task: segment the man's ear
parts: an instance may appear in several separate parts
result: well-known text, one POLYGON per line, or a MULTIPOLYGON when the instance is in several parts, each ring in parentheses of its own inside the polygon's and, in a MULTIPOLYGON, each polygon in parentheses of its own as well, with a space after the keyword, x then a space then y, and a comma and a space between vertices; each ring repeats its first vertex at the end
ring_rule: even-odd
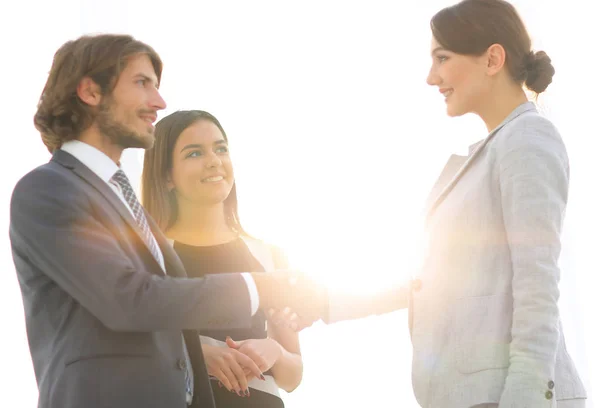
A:
POLYGON ((85 103, 90 106, 97 106, 101 103, 102 97, 102 93, 99 85, 89 77, 84 77, 79 83, 77 87, 77 96, 85 103))

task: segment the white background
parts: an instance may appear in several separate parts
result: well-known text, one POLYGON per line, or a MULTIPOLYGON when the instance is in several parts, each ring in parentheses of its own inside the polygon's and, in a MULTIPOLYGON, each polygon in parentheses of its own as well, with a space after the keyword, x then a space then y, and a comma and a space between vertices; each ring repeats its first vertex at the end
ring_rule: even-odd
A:
MULTIPOLYGON (((84 33, 111 32, 129 33, 155 47, 165 62, 161 91, 168 105, 161 117, 178 109, 204 109, 218 116, 228 133, 237 177, 242 223, 250 233, 286 249, 294 264, 336 288, 374 292, 388 285, 408 279, 420 262, 423 201, 450 153, 464 154, 468 145, 486 136, 484 125, 474 116, 448 119, 440 93, 424 84, 429 66, 429 20, 436 11, 452 2, 437 0, 422 2, 378 1, 224 1, 57 0, 4 2, 0 6, 0 55, 2 131, 5 152, 2 167, 0 231, 0 315, 3 358, 0 367, 0 407, 36 407, 37 391, 27 345, 21 299, 8 244, 8 208, 12 187, 23 174, 50 159, 31 121, 56 48, 84 33)), ((560 129, 570 154, 572 172, 570 201, 565 225, 561 309, 569 349, 586 383, 591 408, 600 388, 598 312, 600 304, 597 293, 599 212, 597 137, 598 95, 600 91, 597 22, 598 0, 514 0, 528 26, 536 49, 544 49, 551 57, 557 73, 549 90, 540 100, 541 109, 560 129)), ((410 383, 411 350, 405 310, 387 315, 329 326, 317 325, 301 334, 305 367, 304 382, 294 393, 285 396, 286 407, 416 407, 410 383)), ((140 177, 142 152, 129 151, 124 156, 126 169, 134 181, 140 177)))

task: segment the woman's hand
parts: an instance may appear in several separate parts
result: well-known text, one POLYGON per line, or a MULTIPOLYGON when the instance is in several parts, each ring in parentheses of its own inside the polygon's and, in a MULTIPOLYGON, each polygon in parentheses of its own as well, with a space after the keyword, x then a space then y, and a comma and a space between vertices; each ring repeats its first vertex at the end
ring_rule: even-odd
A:
POLYGON ((248 356, 244 353, 233 348, 220 347, 202 344, 202 348, 206 363, 207 370, 210 375, 216 378, 231 392, 235 392, 240 396, 249 396, 248 381, 254 377, 263 379, 262 371, 252 358, 248 356))
POLYGON ((279 360, 283 352, 281 345, 276 341, 270 338, 262 339, 251 339, 237 342, 228 337, 227 336, 226 343, 231 349, 236 350, 248 357, 257 365, 261 372, 265 372, 272 368, 275 363, 279 360))

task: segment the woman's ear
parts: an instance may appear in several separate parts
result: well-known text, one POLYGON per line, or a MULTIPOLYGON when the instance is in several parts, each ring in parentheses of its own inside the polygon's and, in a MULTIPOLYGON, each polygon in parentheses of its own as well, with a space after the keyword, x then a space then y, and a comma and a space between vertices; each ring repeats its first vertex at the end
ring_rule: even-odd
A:
POLYGON ((506 59, 506 52, 503 46, 499 44, 492 44, 488 49, 486 53, 487 59, 487 74, 491 76, 495 75, 497 73, 504 67, 506 59))
POLYGON ((169 192, 173 192, 175 190, 175 186, 173 182, 170 173, 167 177, 166 181, 167 181, 166 185, 169 192))

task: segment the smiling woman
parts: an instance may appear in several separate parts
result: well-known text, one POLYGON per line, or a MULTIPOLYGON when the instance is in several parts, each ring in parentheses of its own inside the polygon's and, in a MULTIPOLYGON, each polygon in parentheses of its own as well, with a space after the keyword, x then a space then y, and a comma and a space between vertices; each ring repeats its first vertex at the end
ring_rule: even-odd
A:
POLYGON ((535 104, 528 101, 522 85, 537 93, 544 92, 552 80, 554 70, 546 53, 532 51, 530 38, 514 6, 504 0, 464 0, 438 12, 431 20, 433 62, 427 79, 428 85, 437 86, 446 97, 447 111, 451 117, 473 112, 483 120, 489 131, 487 137, 476 144, 460 165, 449 172, 448 182, 439 190, 427 213, 428 251, 416 287, 410 292, 412 339, 415 351, 413 358, 413 382, 416 396, 422 406, 528 406, 585 407, 586 393, 574 363, 567 351, 558 307, 560 271, 561 235, 569 188, 570 168, 567 152, 559 132, 548 119, 539 114, 535 104))
POLYGON ((189 211, 195 211, 197 204, 202 203, 208 205, 224 202, 227 198, 234 184, 234 175, 227 142, 224 138, 223 133, 215 123, 208 120, 201 120, 192 124, 182 132, 174 146, 173 166, 167 186, 177 197, 179 216, 187 219, 189 211))
POLYGON ((244 232, 239 221, 237 206, 237 192, 229 153, 227 136, 219 121, 210 113, 202 111, 180 111, 163 118, 157 125, 155 146, 146 152, 144 159, 144 168, 142 176, 142 199, 145 206, 163 230, 173 229, 178 219, 189 216, 188 211, 194 212, 193 199, 208 203, 222 203, 227 223, 233 231, 244 232), (187 211, 180 216, 180 211, 187 211), (222 177, 217 181, 214 177, 222 177))
MULTIPOLYGON (((146 151, 142 179, 143 200, 149 212, 172 241, 189 277, 203 277, 208 274, 243 272, 268 272, 278 268, 287 269, 287 262, 280 251, 248 235, 242 227, 238 215, 235 182, 226 133, 218 120, 207 111, 177 111, 157 123, 155 147, 146 151)), ((289 329, 268 325, 266 316, 260 311, 254 315, 251 328, 216 329, 200 331, 202 345, 217 407, 231 407, 250 408, 255 407, 274 408, 284 406, 279 394, 279 387, 291 392, 298 386, 302 377, 302 361, 299 350, 298 334, 289 329), (265 373, 259 379, 250 374, 253 369, 265 373)))
POLYGON ((489 131, 496 127, 509 112, 498 110, 496 104, 491 108, 489 103, 499 91, 512 83, 515 94, 521 95, 522 102, 526 100, 520 89, 524 84, 532 91, 538 94, 544 91, 551 82, 555 71, 547 54, 541 50, 535 53, 531 50, 532 43, 528 33, 515 8, 502 0, 483 1, 465 1, 456 6, 445 8, 435 15, 430 24, 433 36, 431 53, 433 62, 427 81, 429 85, 437 86, 445 98, 449 116, 459 116, 469 112, 475 113, 484 118, 489 131))

